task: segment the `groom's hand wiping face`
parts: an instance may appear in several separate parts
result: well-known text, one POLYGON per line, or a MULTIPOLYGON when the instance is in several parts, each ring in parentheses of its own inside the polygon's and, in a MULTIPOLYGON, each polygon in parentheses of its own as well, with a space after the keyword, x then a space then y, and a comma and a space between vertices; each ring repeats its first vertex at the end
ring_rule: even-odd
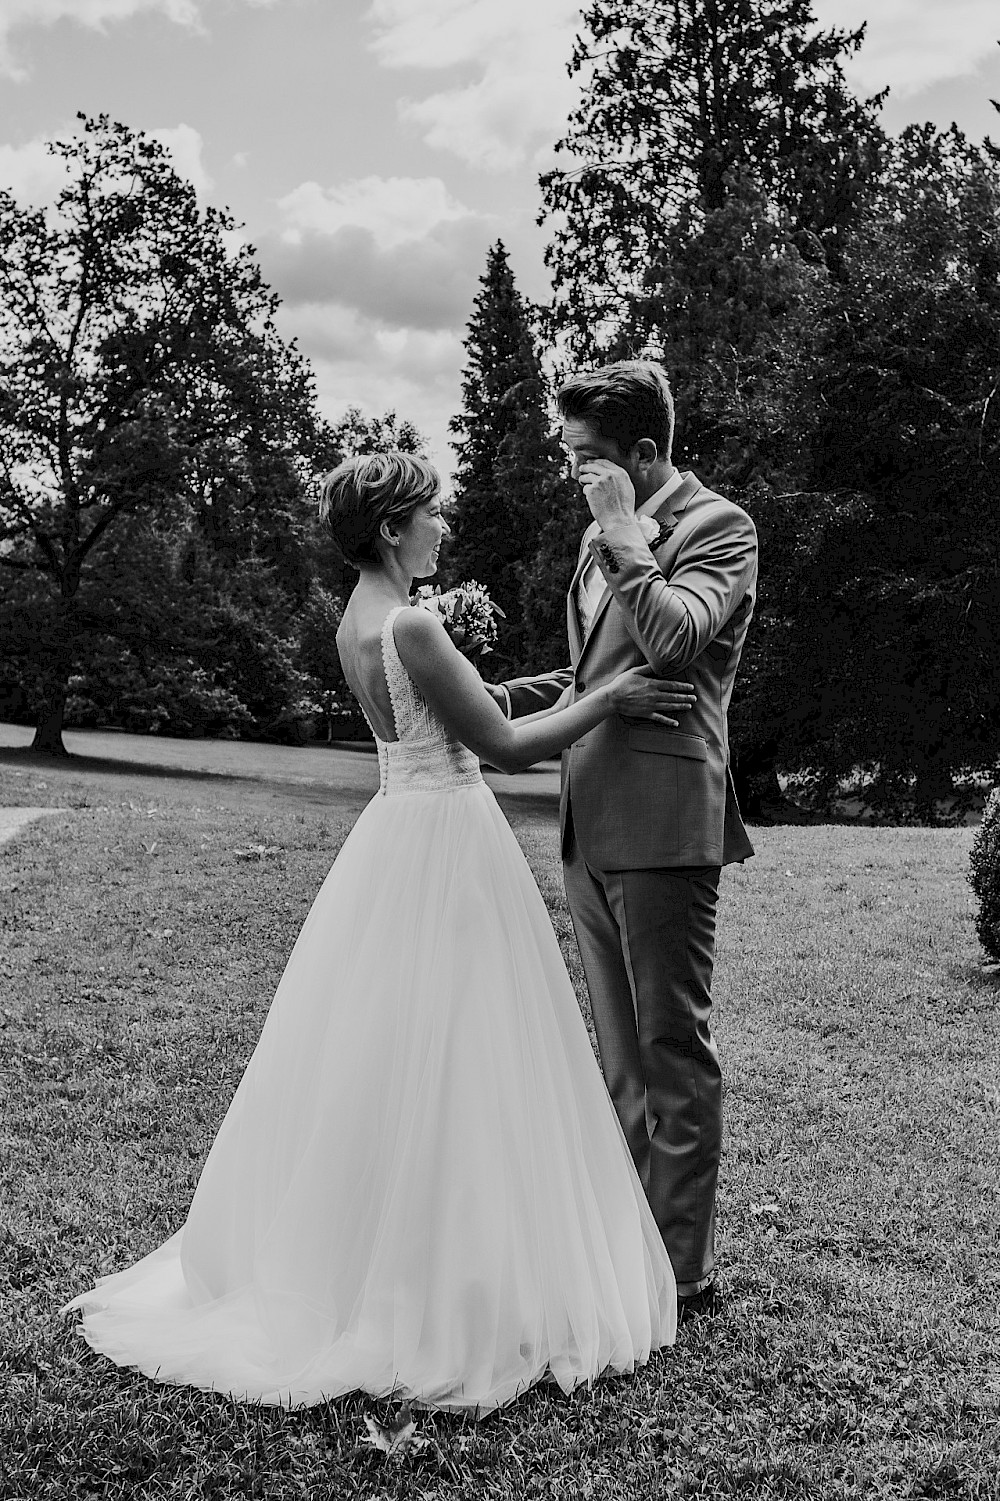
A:
POLYGON ((621 463, 622 454, 617 443, 606 437, 595 423, 581 418, 566 417, 562 429, 562 444, 570 459, 573 477, 580 483, 593 515, 602 528, 616 521, 629 521, 634 514, 636 495, 629 472, 621 463))
POLYGON ((577 475, 592 514, 603 530, 615 524, 626 524, 634 519, 636 496, 632 480, 624 468, 605 458, 588 458, 579 464, 577 475))

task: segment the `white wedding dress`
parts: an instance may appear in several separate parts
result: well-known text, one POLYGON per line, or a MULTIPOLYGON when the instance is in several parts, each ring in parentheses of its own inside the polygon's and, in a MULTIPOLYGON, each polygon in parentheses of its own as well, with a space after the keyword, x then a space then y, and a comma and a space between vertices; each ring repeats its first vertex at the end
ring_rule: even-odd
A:
POLYGON ((398 739, 378 746, 382 784, 342 847, 298 936, 257 1045, 206 1162, 184 1227, 158 1249, 65 1306, 84 1310, 83 1334, 95 1349, 154 1378, 275 1405, 311 1404, 359 1389, 445 1408, 494 1409, 547 1375, 567 1390, 609 1368, 626 1372, 675 1338, 676 1304, 673 1274, 602 1079, 541 894, 473 754, 449 737, 404 670, 393 641, 394 609, 383 628, 383 657, 398 739))

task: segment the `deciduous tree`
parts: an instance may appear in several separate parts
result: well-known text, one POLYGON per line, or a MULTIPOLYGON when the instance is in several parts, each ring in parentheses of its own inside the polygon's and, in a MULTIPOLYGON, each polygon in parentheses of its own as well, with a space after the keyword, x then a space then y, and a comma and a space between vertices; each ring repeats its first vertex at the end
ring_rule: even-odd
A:
MULTIPOLYGON (((309 592, 299 541, 305 521, 305 484, 318 438, 311 375, 293 347, 281 341, 272 322, 277 300, 263 283, 251 247, 232 243, 233 222, 227 214, 198 205, 193 188, 175 173, 158 143, 107 119, 82 119, 80 134, 49 148, 67 165, 67 183, 52 209, 30 210, 0 192, 0 572, 6 579, 1 619, 6 651, 37 708, 36 749, 58 752, 70 678, 86 663, 89 644, 133 629, 118 607, 118 561, 134 553, 142 526, 163 532, 194 520, 223 577, 241 560, 264 570, 293 601, 309 592)), ((151 575, 144 584, 152 593, 168 585, 167 577, 151 575)))
POLYGON ((877 762, 887 784, 915 782, 917 803, 925 812, 950 791, 952 772, 964 766, 1000 766, 1000 238, 1000 173, 983 150, 970 144, 954 129, 943 134, 928 126, 908 128, 894 145, 884 173, 853 236, 845 261, 845 277, 817 333, 815 380, 814 483, 828 491, 861 487, 869 498, 867 520, 846 539, 851 564, 825 592, 828 616, 839 620, 840 647, 828 659, 830 683, 839 687, 841 731, 846 756, 877 762))

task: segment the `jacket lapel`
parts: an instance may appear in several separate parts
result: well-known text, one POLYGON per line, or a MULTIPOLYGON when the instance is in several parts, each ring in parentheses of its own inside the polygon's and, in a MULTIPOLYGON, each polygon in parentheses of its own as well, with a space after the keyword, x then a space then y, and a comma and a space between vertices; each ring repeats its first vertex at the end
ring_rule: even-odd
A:
POLYGON ((591 556, 588 543, 599 533, 599 527, 597 522, 593 521, 587 528, 581 540, 577 566, 570 587, 570 593, 574 596, 587 563, 591 556))
POLYGON ((591 640, 599 621, 603 616, 607 609, 613 596, 612 592, 605 580, 605 589, 597 604, 591 623, 590 631, 586 638, 584 645, 591 640))
POLYGON ((679 517, 686 509, 690 502, 702 487, 696 475, 689 471, 683 478, 677 489, 665 499, 652 515, 655 520, 662 526, 669 521, 671 517, 679 517))
POLYGON ((582 539, 577 566, 571 582, 567 598, 567 624, 571 661, 574 665, 578 660, 583 648, 584 640, 577 604, 577 589, 590 556, 589 541, 599 533, 599 526, 595 520, 586 530, 582 539))

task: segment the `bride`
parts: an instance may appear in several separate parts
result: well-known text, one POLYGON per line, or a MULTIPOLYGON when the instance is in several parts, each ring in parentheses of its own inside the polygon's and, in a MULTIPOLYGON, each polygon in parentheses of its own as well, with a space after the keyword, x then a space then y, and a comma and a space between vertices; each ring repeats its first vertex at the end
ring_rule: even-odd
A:
POLYGON ((544 904, 516 840, 480 774, 480 759, 508 772, 559 752, 614 712, 662 720, 682 705, 671 686, 636 668, 574 704, 510 724, 432 612, 409 606, 412 580, 433 575, 446 527, 435 470, 421 458, 395 453, 348 460, 325 479, 321 513, 359 577, 336 637, 343 668, 377 738, 381 785, 342 847, 298 936, 251 1059, 207 1159, 184 1226, 160 1247, 65 1305, 83 1310, 82 1332, 96 1351, 155 1378, 273 1405, 313 1404, 358 1389, 444 1408, 495 1409, 546 1376, 567 1390, 607 1369, 627 1371, 675 1338, 676 1296, 671 1268, 602 1080, 544 904))

